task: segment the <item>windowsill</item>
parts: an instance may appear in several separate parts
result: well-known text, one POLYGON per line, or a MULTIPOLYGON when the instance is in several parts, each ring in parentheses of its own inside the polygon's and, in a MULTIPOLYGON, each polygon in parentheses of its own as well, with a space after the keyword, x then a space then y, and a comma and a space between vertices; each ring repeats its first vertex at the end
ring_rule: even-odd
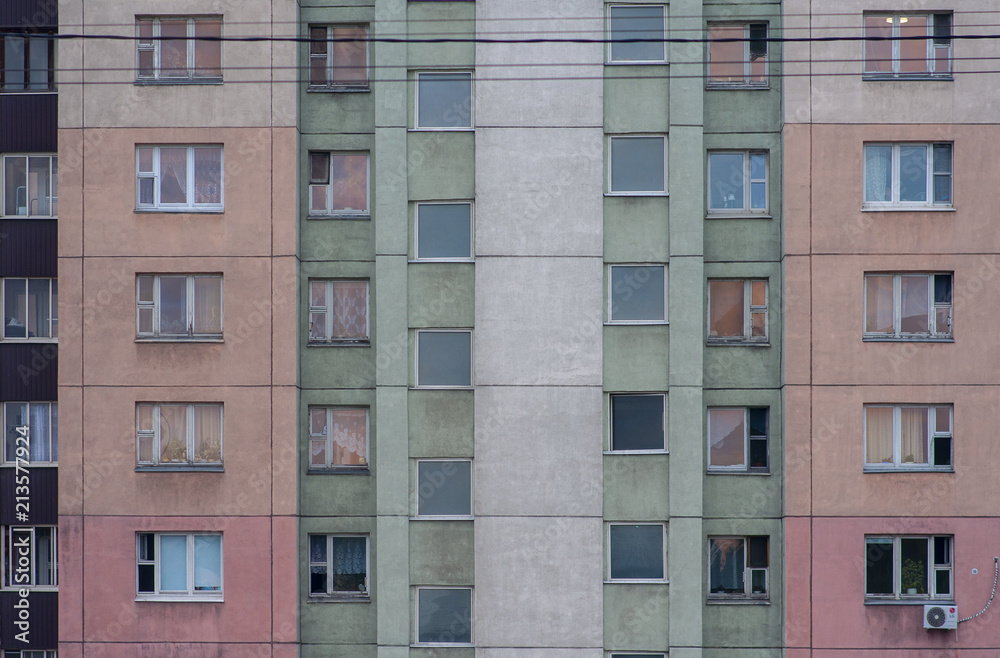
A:
POLYGON ((458 648, 465 647, 474 647, 475 645, 471 643, 452 642, 448 643, 411 643, 409 648, 415 648, 454 647, 458 648))
POLYGON ((903 74, 897 73, 878 73, 866 72, 862 74, 862 80, 868 81, 953 81, 954 77, 951 73, 945 74, 916 73, 903 74))
POLYGON ((138 602, 185 602, 189 603, 193 602, 202 603, 224 603, 222 595, 205 596, 165 595, 153 595, 147 594, 136 596, 135 601, 138 602))
POLYGON ((604 194, 605 197, 668 197, 669 193, 665 191, 645 191, 621 192, 611 191, 604 194))
POLYGON ((319 469, 309 468, 306 475, 370 475, 372 471, 367 467, 333 467, 329 468, 319 469))
POLYGON ((708 338, 706 344, 710 346, 729 346, 752 347, 771 347, 770 342, 766 340, 758 341, 754 341, 743 339, 718 339, 708 338))
POLYGON ((474 132, 476 128, 472 127, 414 127, 408 129, 408 132, 474 132))
POLYGON ((612 320, 604 322, 604 326, 628 326, 669 325, 669 322, 665 320, 635 321, 619 321, 612 320))
POLYGON ((606 585, 623 584, 653 584, 660 585, 669 584, 669 579, 605 579, 602 583, 606 585))
POLYGON ((915 205, 911 206, 895 205, 887 205, 883 206, 877 205, 863 205, 860 212, 957 212, 953 206, 933 205, 915 205))
POLYGON ((771 476, 770 470, 715 470, 710 468, 705 472, 709 475, 725 475, 748 476, 771 476))
POLYGON ((349 85, 337 86, 331 85, 329 86, 310 86, 306 89, 308 93, 370 93, 370 85, 354 85, 356 86, 349 85))
POLYGON ((652 449, 648 450, 607 450, 603 451, 603 455, 664 455, 669 454, 669 450, 663 449, 652 449))
POLYGON ((453 385, 455 386, 443 385, 438 386, 432 385, 418 385, 410 386, 408 390, 473 390, 476 388, 471 385, 453 385))
POLYGON ((706 84, 706 90, 739 90, 762 91, 769 91, 770 87, 769 84, 750 84, 741 82, 735 83, 710 83, 706 84))
POLYGON ((865 465, 863 469, 863 473, 935 473, 954 474, 954 466, 943 467, 927 466, 895 466, 891 465, 882 467, 875 465, 865 465))
POLYGON ((208 208, 204 209, 198 208, 186 208, 152 207, 150 208, 137 208, 133 211, 137 214, 157 214, 161 213, 178 214, 225 214, 224 208, 208 208))
POLYGON ((900 343, 920 342, 929 343, 954 343, 954 337, 931 337, 913 336, 901 337, 879 336, 863 336, 863 342, 877 342, 900 343))
POLYGON ((223 465, 213 465, 204 466, 186 465, 155 466, 149 465, 137 465, 134 472, 202 472, 221 473, 225 471, 223 465))
POLYGON ((163 86, 186 85, 204 86, 207 85, 223 85, 223 77, 206 77, 202 78, 163 78, 135 79, 134 86, 163 86))
POLYGON ((307 341, 307 347, 371 347, 370 339, 358 340, 311 341, 307 341))
POLYGON ((867 598, 863 601, 865 606, 877 606, 896 605, 913 606, 934 605, 955 606, 955 600, 922 598, 904 599, 871 599, 867 598))
POLYGON ((668 64, 667 60, 609 60, 604 62, 606 66, 628 66, 632 65, 645 66, 662 66, 668 64))
POLYGON ((372 602, 369 593, 360 593, 356 594, 350 593, 334 593, 336 594, 320 595, 310 594, 307 599, 307 603, 317 603, 321 604, 332 603, 355 603, 368 604, 372 602))
POLYGON ((739 598, 735 597, 731 598, 714 598, 710 596, 706 601, 706 604, 711 605, 770 605, 771 603, 769 599, 763 598, 749 598, 745 597, 739 598))
POLYGON ((371 217, 370 213, 365 212, 363 213, 316 214, 310 214, 305 218, 308 220, 358 220, 369 221, 371 217))
POLYGON ((475 258, 443 258, 437 259, 416 258, 406 261, 410 264, 437 263, 475 263, 475 258))
POLYGON ((221 337, 137 337, 135 340, 136 343, 223 343, 224 339, 221 337))
POLYGON ((22 337, 4 337, 0 339, 0 343, 19 343, 42 344, 58 344, 58 338, 30 337, 26 338, 22 337))
POLYGON ((473 521, 475 517, 471 515, 442 515, 440 516, 413 516, 409 517, 409 521, 473 521))
POLYGON ((705 214, 705 219, 766 219, 768 220, 773 219, 773 215, 766 213, 740 212, 729 213, 719 212, 709 213, 705 214))

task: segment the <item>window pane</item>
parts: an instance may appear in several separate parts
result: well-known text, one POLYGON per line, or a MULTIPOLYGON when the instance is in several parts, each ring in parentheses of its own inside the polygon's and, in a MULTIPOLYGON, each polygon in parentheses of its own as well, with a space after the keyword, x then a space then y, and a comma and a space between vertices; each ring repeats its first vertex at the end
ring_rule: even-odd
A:
POLYGON ((417 258, 471 258, 471 204, 419 204, 417 208, 417 258))
POLYGON ((49 337, 50 305, 49 293, 50 283, 48 279, 28 279, 28 337, 49 337))
POLYGON ((743 409, 709 409, 709 466, 745 466, 745 413, 743 409))
POLYGON ((417 384, 421 386, 471 386, 471 332, 446 332, 422 331, 417 333, 417 348, 419 357, 417 367, 417 384))
POLYGON ((50 202, 52 194, 50 167, 53 159, 46 157, 29 157, 28 186, 28 214, 34 216, 47 216, 53 214, 50 202))
POLYGON ((368 212, 368 156, 363 154, 354 155, 331 155, 332 201, 332 211, 368 212))
POLYGON ((418 491, 418 516, 466 516, 471 514, 471 463, 467 461, 445 461, 441 462, 419 462, 417 483, 418 491))
POLYGON ((187 406, 178 406, 160 405, 160 461, 164 463, 171 462, 187 462, 187 406))
POLYGON ((16 156, 3 158, 4 166, 4 194, 5 202, 3 211, 5 215, 18 216, 24 216, 28 214, 27 164, 27 158, 16 156))
POLYGON ((893 540, 888 539, 866 539, 866 594, 874 595, 878 594, 893 595, 893 540))
POLYGON ((339 281, 333 283, 334 325, 333 330, 333 338, 348 339, 368 339, 368 282, 353 282, 339 281))
POLYGON ((950 552, 950 537, 934 537, 934 565, 946 565, 951 563, 950 552))
POLYGON ((159 149, 160 159, 160 202, 166 204, 185 204, 187 200, 187 148, 167 148, 163 147, 159 149))
POLYGON ((194 461, 205 462, 217 462, 222 461, 222 406, 215 406, 195 405, 194 410, 194 461))
POLYGON ((864 147, 865 161, 865 202, 892 202, 892 147, 887 145, 880 145, 874 146, 870 145, 864 147))
POLYGON ((195 204, 222 204, 222 148, 194 148, 195 163, 194 168, 195 182, 195 204))
POLYGON ((935 570, 935 594, 940 595, 946 595, 951 593, 951 571, 946 569, 935 570))
POLYGON ((417 123, 418 127, 471 127, 471 73, 420 73, 417 80, 418 110, 417 123))
POLYGON ((327 54, 327 45, 326 41, 327 37, 327 27, 310 27, 310 39, 312 40, 310 44, 310 54, 327 54))
POLYGON ((710 25, 709 30, 709 82, 716 83, 744 83, 745 79, 744 70, 744 25, 710 25), (718 41, 722 39, 736 39, 736 41, 718 41))
POLYGON ((160 45, 161 75, 167 77, 187 77, 187 20, 160 20, 160 31, 162 39, 160 45))
POLYGON ((923 73, 928 71, 927 60, 927 43, 928 29, 926 16, 911 15, 901 18, 899 34, 901 38, 899 42, 900 58, 899 72, 904 73, 923 73), (902 20, 906 20, 905 24, 902 20))
POLYGON ((905 464, 927 464, 928 422, 928 408, 903 407, 901 411, 901 462, 905 464))
POLYGON ((710 196, 709 197, 710 209, 716 210, 723 209, 731 209, 738 210, 744 208, 744 156, 740 153, 711 153, 709 157, 710 196))
POLYGON ((744 282, 740 280, 709 281, 710 312, 709 325, 709 337, 742 337, 744 333, 744 282))
POLYGON ((160 573, 160 591, 187 591, 187 565, 186 550, 187 536, 165 535, 160 537, 160 555, 159 559, 160 573))
POLYGON ((923 145, 902 145, 899 147, 900 167, 899 171, 900 183, 899 201, 904 202, 927 202, 927 147, 923 145))
POLYGON ((310 153, 310 183, 326 184, 329 183, 330 175, 330 160, 331 154, 327 153, 310 153))
POLYGON ((928 294, 928 282, 926 276, 901 276, 901 320, 900 329, 902 333, 929 333, 928 294))
POLYGON ((30 430, 30 461, 35 462, 48 462, 53 460, 50 448, 50 405, 46 403, 30 403, 29 408, 30 418, 29 422, 30 430))
POLYGON ((367 562, 366 538, 362 537, 333 537, 333 553, 332 557, 333 575, 332 591, 339 592, 366 592, 367 562))
POLYGON ((418 642, 429 643, 471 643, 471 613, 472 593, 470 589, 437 589, 423 588, 418 591, 418 642))
POLYGON ((4 49, 4 78, 4 89, 25 89, 25 53, 27 40, 23 37, 9 36, 3 39, 4 49))
POLYGON ((665 319, 665 303, 664 268, 660 266, 611 266, 611 308, 610 312, 612 321, 661 321, 665 319))
POLYGON ((664 61, 664 8, 660 6, 633 7, 611 6, 610 11, 611 61, 664 61), (622 43, 622 40, 653 40, 648 42, 622 43))
POLYGON ((55 403, 51 403, 50 408, 51 416, 50 425, 51 443, 51 461, 55 462, 58 461, 58 405, 55 403))
POLYGON ((210 277, 194 277, 194 332, 199 334, 210 333, 222 333, 222 281, 221 277, 214 276, 210 277))
POLYGON ((866 463, 873 464, 893 464, 893 409, 889 407, 865 407, 865 423, 866 463))
MULTIPOLYGON (((27 426, 28 422, 28 415, 27 404, 21 403, 5 403, 5 461, 10 462, 15 462, 17 454, 17 438, 22 435, 18 433, 17 428, 27 426)), ((29 431, 29 442, 30 440, 30 429, 29 431)))
POLYGON ((216 536, 194 535, 194 585, 196 591, 219 591, 222 585, 221 546, 221 537, 216 536))
POLYGON ((951 407, 936 407, 935 430, 941 433, 950 433, 951 427, 951 407))
POLYGON ((892 41, 888 40, 892 35, 892 26, 891 19, 887 20, 887 16, 865 16, 865 72, 878 73, 892 73, 892 41), (871 40, 876 38, 885 40, 871 40))
POLYGON ((362 466, 367 464, 367 423, 368 413, 367 409, 347 409, 337 408, 332 410, 333 419, 332 446, 332 457, 331 461, 332 465, 362 466))
POLYGON ((893 277, 889 275, 867 276, 865 280, 866 290, 866 318, 865 331, 871 333, 878 333, 893 334, 893 277))
POLYGON ((665 448, 664 431, 664 397, 660 395, 611 395, 612 434, 612 450, 661 450, 665 448))
POLYGON ((710 593, 742 594, 745 592, 744 583, 744 571, 745 563, 744 538, 710 538, 710 593))
POLYGON ((367 28, 363 26, 333 27, 331 31, 333 39, 355 39, 355 41, 340 41, 332 44, 333 75, 332 84, 367 84, 368 80, 367 65, 367 28))
POLYGON ((610 579, 663 579, 663 530, 661 525, 611 525, 610 530, 610 579))
POLYGON ((635 138, 611 138, 611 192, 661 192, 665 191, 664 174, 664 137, 639 137, 635 138))
POLYGON ((767 567, 769 563, 768 556, 768 537, 764 536, 747 537, 747 566, 751 568, 763 568, 767 567))
POLYGON ((222 35, 221 20, 215 19, 208 20, 200 19, 195 22, 195 34, 196 40, 194 44, 195 76, 221 76, 221 40, 203 40, 207 38, 220 39, 222 35))
POLYGON ((23 338, 28 336, 27 297, 26 293, 27 281, 23 279, 6 279, 4 283, 4 330, 3 334, 5 338, 23 338))
POLYGON ((928 572, 928 540, 924 538, 901 538, 900 543, 900 562, 901 566, 900 577, 900 594, 927 594, 928 572))
POLYGON ((766 81, 767 71, 767 25, 763 24, 752 24, 748 25, 749 41, 750 71, 750 82, 762 83, 766 81))

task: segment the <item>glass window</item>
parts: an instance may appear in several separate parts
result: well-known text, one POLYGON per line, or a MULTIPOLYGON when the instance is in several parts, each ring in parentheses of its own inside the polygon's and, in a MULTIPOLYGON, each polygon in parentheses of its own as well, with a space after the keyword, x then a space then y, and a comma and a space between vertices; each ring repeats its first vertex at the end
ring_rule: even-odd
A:
POLYGON ((737 408, 709 408, 708 413, 708 470, 728 473, 767 472, 769 467, 768 458, 768 421, 769 409, 765 407, 737 408))
POLYGON ((472 260, 472 203, 460 202, 458 203, 417 203, 416 208, 416 245, 415 254, 417 260, 472 260))
POLYGON ((468 387, 472 385, 472 332, 467 330, 422 330, 416 332, 416 386, 421 387, 468 387))
POLYGON ((951 76, 952 13, 920 14, 866 14, 864 16, 864 76, 870 79, 915 76, 951 76))
POLYGON ((769 536, 749 536, 747 537, 709 537, 709 598, 749 598, 768 599, 769 536))
POLYGON ((952 274, 866 274, 865 279, 865 320, 864 339, 888 339, 933 338, 950 339, 952 335, 952 274))
POLYGON ((137 593, 139 599, 170 598, 208 598, 214 600, 222 600, 222 535, 218 533, 137 533, 137 593))
POLYGON ((468 129, 473 127, 472 112, 472 72, 422 72, 416 74, 416 128, 443 129, 468 129))
POLYGON ((666 292, 665 267, 660 265, 610 265, 609 321, 615 323, 643 323, 648 322, 661 323, 666 321, 666 292))
POLYGON ((664 551, 665 525, 659 524, 609 524, 609 580, 662 580, 664 576, 664 567, 665 555, 664 551))
POLYGON ((369 153, 331 152, 310 152, 309 216, 323 216, 353 218, 368 218, 370 193, 369 182, 369 153))
POLYGON ((309 596, 327 596, 341 598, 368 598, 369 594, 368 574, 369 554, 369 539, 367 535, 309 535, 309 596))
POLYGON ((309 407, 310 462, 309 469, 363 469, 368 467, 369 441, 369 410, 365 408, 333 407, 309 407))
POLYGON ((867 208, 937 206, 952 207, 952 145, 948 143, 921 144, 917 143, 897 143, 893 144, 866 144, 864 148, 865 168, 864 203, 867 208))
POLYGON ((661 136, 621 136, 610 138, 610 193, 639 195, 662 194, 666 192, 666 139, 661 136))
POLYGON ((222 20, 220 16, 196 17, 137 17, 137 81, 161 81, 173 83, 196 81, 222 81, 222 20))
POLYGON ((369 339, 369 281, 333 281, 311 280, 309 289, 310 299, 309 343, 368 343, 369 339))
POLYGON ((364 91, 369 89, 368 64, 368 25, 331 25, 329 26, 310 26, 309 85, 312 90, 364 91))
POLYGON ((767 281, 762 279, 735 280, 719 280, 708 281, 709 304, 708 337, 709 342, 768 342, 768 300, 767 281))
POLYGON ((3 531, 3 587, 12 589, 33 588, 54 588, 58 586, 57 552, 57 528, 48 526, 10 527, 4 526, 3 531))
POLYGON ((611 432, 611 450, 617 452, 648 451, 665 451, 665 394, 612 394, 610 398, 611 432))
POLYGON ((143 466, 166 467, 173 466, 221 466, 223 459, 223 405, 218 403, 200 404, 165 404, 140 403, 136 405, 137 421, 137 445, 138 465, 143 466))
POLYGON ((2 297, 3 319, 3 327, 0 335, 4 340, 17 339, 39 339, 47 342, 58 338, 58 288, 56 279, 12 279, 0 279, 0 297, 2 297))
POLYGON ((44 218, 57 216, 57 157, 53 155, 3 155, 2 160, 2 185, 0 189, 3 198, 1 215, 8 217, 35 217, 44 218))
POLYGON ((417 604, 417 642, 431 644, 468 644, 472 642, 472 588, 453 588, 419 587, 416 592, 417 604))
POLYGON ((4 462, 23 466, 38 465, 55 465, 58 461, 58 405, 53 402, 4 402, 2 406, 4 418, 4 462))
POLYGON ((417 477, 416 508, 417 516, 454 517, 467 517, 472 515, 471 496, 471 462, 467 460, 443 460, 439 461, 417 461, 417 477))
POLYGON ((708 181, 709 185, 708 202, 708 214, 766 214, 768 210, 767 174, 768 170, 768 152, 756 151, 725 152, 709 152, 708 159, 708 181))
POLYGON ((922 470, 937 469, 952 470, 952 407, 948 405, 933 406, 923 405, 864 405, 865 446, 865 470, 922 470))
POLYGON ((55 89, 55 40, 53 36, 40 33, 27 33, 21 34, 9 33, 0 37, 0 93, 13 92, 49 91, 55 89))
POLYGON ((142 338, 168 338, 172 340, 191 339, 220 338, 222 334, 222 276, 218 275, 137 275, 137 337, 142 338))
POLYGON ((952 554, 953 536, 866 536, 865 541, 865 598, 871 600, 953 600, 953 565, 952 554))
POLYGON ((136 148, 137 168, 137 209, 180 212, 223 211, 223 148, 218 146, 140 146, 136 148))
POLYGON ((611 5, 608 12, 609 32, 609 62, 664 62, 666 58, 665 51, 665 7, 661 5, 611 5))
POLYGON ((767 66, 768 52, 767 23, 750 23, 748 24, 709 24, 708 29, 709 47, 708 86, 767 86, 768 80, 767 66))

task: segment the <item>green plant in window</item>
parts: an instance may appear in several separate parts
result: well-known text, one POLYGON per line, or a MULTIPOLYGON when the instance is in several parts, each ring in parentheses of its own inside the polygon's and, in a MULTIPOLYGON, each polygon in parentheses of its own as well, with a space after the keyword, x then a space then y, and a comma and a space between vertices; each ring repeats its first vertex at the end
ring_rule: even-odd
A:
POLYGON ((198 447, 195 454, 195 461, 202 462, 216 462, 221 461, 221 442, 219 439, 205 438, 198 447))
POLYGON ((913 594, 915 593, 926 594, 926 575, 924 563, 910 558, 907 558, 903 563, 901 571, 901 587, 904 592, 913 594))
POLYGON ((187 460, 186 449, 186 443, 176 440, 172 440, 162 447, 160 461, 163 462, 183 462, 187 460))
POLYGON ((915 463, 915 458, 913 454, 911 453, 906 456, 903 461, 905 463, 915 463))

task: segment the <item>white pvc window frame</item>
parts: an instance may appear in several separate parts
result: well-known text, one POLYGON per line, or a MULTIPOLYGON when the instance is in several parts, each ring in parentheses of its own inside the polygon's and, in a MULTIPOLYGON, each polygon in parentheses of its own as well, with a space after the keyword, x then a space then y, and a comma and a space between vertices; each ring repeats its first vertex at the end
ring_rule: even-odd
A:
POLYGON ((667 522, 638 522, 616 521, 605 523, 606 556, 606 583, 669 583, 667 572, 667 522), (662 578, 612 578, 612 557, 613 549, 611 531, 613 526, 657 526, 661 528, 661 560, 662 578))
POLYGON ((424 201, 416 203, 414 209, 414 242, 413 247, 414 261, 425 262, 475 262, 475 211, 473 201, 449 200, 447 201, 424 201), (469 232, 470 236, 469 257, 429 257, 421 255, 419 247, 420 237, 420 218, 422 206, 442 206, 444 205, 469 206, 469 232))
POLYGON ((952 404, 865 404, 863 408, 863 453, 865 457, 864 470, 868 472, 920 471, 939 471, 950 472, 954 470, 954 409, 952 404), (867 462, 868 420, 868 409, 893 409, 893 462, 867 462), (907 462, 902 454, 902 409, 923 409, 927 411, 927 435, 925 439, 925 448, 928 462, 907 462), (935 465, 935 443, 940 440, 946 440, 950 443, 949 463, 944 465, 935 465), (936 422, 938 409, 947 409, 949 422, 947 431, 938 431, 936 422))
POLYGON ((136 290, 137 312, 136 324, 137 338, 160 338, 169 340, 198 339, 209 340, 222 338, 224 329, 224 283, 222 274, 171 274, 138 274, 136 278, 136 290), (186 277, 186 319, 187 331, 183 333, 164 333, 160 332, 161 320, 161 286, 159 281, 163 278, 186 277), (196 306, 195 295, 195 282, 196 278, 211 278, 219 280, 220 294, 219 298, 220 328, 219 332, 194 332, 196 306), (153 300, 141 299, 141 278, 152 278, 153 300), (142 316, 144 312, 152 312, 152 331, 141 332, 142 316))
POLYGON ((220 36, 225 37, 223 15, 173 16, 144 16, 136 16, 136 56, 135 61, 137 82, 159 81, 173 83, 196 82, 221 82, 224 69, 225 48, 219 47, 219 75, 199 75, 195 60, 196 37, 196 22, 201 21, 219 21, 220 36), (186 20, 186 76, 167 76, 162 73, 161 50, 161 24, 162 20, 173 21, 186 20), (153 52, 152 75, 143 75, 140 60, 143 52, 153 52), (140 21, 151 21, 152 33, 152 41, 145 42, 140 32, 140 21))
POLYGON ((414 637, 413 646, 426 647, 470 647, 475 645, 475 588, 470 586, 436 586, 426 585, 414 587, 414 637), (469 633, 470 638, 469 642, 420 642, 420 592, 424 590, 462 590, 469 591, 470 602, 469 633))
MULTIPOLYGON (((667 8, 665 4, 640 4, 614 3, 607 6, 606 19, 606 30, 608 41, 606 48, 606 58, 605 63, 618 65, 627 64, 667 64, 667 45, 665 39, 667 32, 667 8), (617 9, 648 9, 650 8, 658 8, 662 11, 660 32, 664 41, 660 46, 662 50, 662 57, 653 59, 614 59, 613 52, 616 35, 612 27, 613 12, 617 9)), ((621 38, 627 39, 631 37, 625 36, 621 38)))
POLYGON ((475 131, 475 78, 474 71, 467 69, 435 69, 433 70, 423 70, 414 72, 414 87, 413 130, 418 131, 448 131, 452 132, 475 131), (420 98, 421 78, 427 76, 459 76, 466 74, 469 78, 469 112, 468 125, 451 126, 420 125, 420 98))
POLYGON ((176 212, 220 212, 224 210, 225 202, 225 160, 224 147, 220 145, 201 144, 197 145, 152 145, 145 144, 136 146, 136 211, 176 212), (183 203, 167 203, 161 201, 161 148, 175 149, 186 148, 186 189, 185 194, 187 200, 183 203), (195 150, 210 150, 219 151, 219 203, 196 202, 195 165, 195 150), (140 149, 153 148, 152 161, 152 171, 142 171, 140 161, 140 149), (143 181, 152 180, 153 202, 141 202, 143 181))
POLYGON ((607 196, 668 196, 668 140, 665 134, 622 134, 620 135, 608 135, 607 188, 607 196), (636 139, 658 139, 662 141, 663 147, 663 179, 659 189, 641 190, 618 190, 614 188, 613 182, 614 148, 616 142, 636 139))
MULTIPOLYGON (((58 218, 58 155, 51 153, 5 153, 0 159, 0 217, 16 219, 20 218, 35 219, 58 218), (32 205, 30 180, 31 172, 30 167, 31 159, 46 158, 49 162, 49 193, 47 197, 50 214, 36 214, 31 212, 32 205), (15 212, 11 214, 6 214, 7 202, 7 161, 17 159, 23 159, 25 172, 24 185, 15 186, 15 212), (21 199, 20 195, 22 189, 24 194, 24 206, 19 206, 21 199), (18 212, 23 208, 24 212, 18 212)), ((0 47, 2 47, 2 39, 0 39, 0 47)), ((35 200, 41 199, 41 194, 35 200)))
POLYGON ((138 402, 136 406, 137 464, 141 467, 160 468, 167 469, 171 467, 215 467, 222 466, 224 462, 224 405, 220 403, 200 402, 196 403, 170 402, 155 403, 151 402, 138 402), (160 411, 161 406, 186 408, 185 423, 186 451, 187 461, 159 461, 162 455, 161 432, 162 419, 160 411), (195 411, 196 407, 218 408, 220 417, 219 460, 199 460, 195 458, 195 411), (153 430, 140 430, 140 409, 149 407, 152 412, 153 430), (141 459, 142 450, 141 445, 144 440, 149 441, 153 459, 145 461, 141 459))
POLYGON ((438 389, 451 389, 468 390, 474 388, 475 350, 475 343, 472 329, 451 329, 429 328, 414 330, 414 376, 415 388, 438 389), (426 333, 463 333, 469 335, 469 357, 470 367, 468 384, 435 384, 420 382, 420 336, 426 333))
POLYGON ((136 601, 193 601, 220 602, 224 600, 225 560, 223 533, 219 532, 136 532, 136 601), (161 584, 162 554, 161 539, 168 536, 186 537, 185 553, 186 567, 186 591, 176 590, 163 590, 161 584), (219 553, 219 589, 195 590, 195 574, 197 566, 195 562, 195 539, 198 536, 218 537, 219 553), (138 567, 152 565, 154 573, 154 591, 140 591, 138 567), (141 544, 143 535, 152 535, 154 539, 154 556, 151 560, 143 558, 141 544))

